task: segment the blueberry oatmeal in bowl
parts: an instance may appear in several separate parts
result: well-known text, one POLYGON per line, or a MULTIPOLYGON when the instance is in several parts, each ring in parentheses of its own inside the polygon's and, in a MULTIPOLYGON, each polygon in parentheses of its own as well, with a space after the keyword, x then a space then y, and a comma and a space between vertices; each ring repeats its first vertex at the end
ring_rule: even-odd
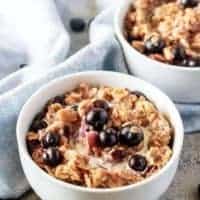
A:
POLYGON ((136 91, 132 91, 122 88, 82 83, 73 90, 68 92, 61 96, 57 96, 49 100, 43 109, 34 119, 26 136, 26 140, 30 155, 40 168, 44 170, 50 175, 56 178, 72 184, 94 188, 112 188, 132 184, 143 180, 160 170, 170 159, 172 155, 173 129, 170 123, 164 114, 160 112, 152 102, 141 93, 136 91))
POLYGON ((117 8, 114 17, 114 27, 115 33, 123 51, 127 64, 130 73, 140 78, 149 82, 161 89, 176 102, 183 103, 198 103, 200 100, 200 93, 197 93, 200 79, 200 66, 199 62, 200 54, 199 38, 200 34, 200 6, 199 0, 127 0, 121 2, 117 8))
POLYGON ((132 200, 133 195, 138 200, 155 200, 165 192, 172 181, 178 165, 183 142, 183 123, 175 106, 169 98, 158 89, 146 82, 129 75, 114 72, 98 71, 88 71, 65 76, 52 81, 41 88, 32 95, 25 104, 20 112, 17 124, 17 140, 22 167, 31 186, 41 199, 56 200, 66 200, 66 196, 73 200, 85 200, 92 199, 101 200, 120 199, 132 200))
POLYGON ((196 67, 200 66, 200 0, 134 0, 131 5, 125 17, 124 24, 124 33, 126 38, 130 45, 141 53, 147 56, 152 59, 162 62, 170 64, 179 66, 192 67, 196 67))

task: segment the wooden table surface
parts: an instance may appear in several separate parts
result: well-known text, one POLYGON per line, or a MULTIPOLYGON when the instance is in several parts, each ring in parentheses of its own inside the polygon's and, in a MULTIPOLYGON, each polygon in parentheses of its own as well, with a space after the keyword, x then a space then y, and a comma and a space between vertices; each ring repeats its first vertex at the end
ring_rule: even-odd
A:
MULTIPOLYGON (((184 143, 184 147, 182 152, 181 161, 176 175, 170 187, 163 197, 162 196, 161 200, 200 200, 200 196, 198 199, 197 190, 198 184, 200 184, 200 134, 193 134, 191 135, 186 135, 185 138, 184 143)), ((30 191, 21 198, 18 200, 40 200, 33 191, 30 191)))

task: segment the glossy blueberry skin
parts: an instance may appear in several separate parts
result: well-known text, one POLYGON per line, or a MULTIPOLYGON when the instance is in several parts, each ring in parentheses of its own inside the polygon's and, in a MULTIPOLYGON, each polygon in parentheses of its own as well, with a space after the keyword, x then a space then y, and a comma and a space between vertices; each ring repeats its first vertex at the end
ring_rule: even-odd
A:
POLYGON ((92 110, 87 113, 86 118, 86 123, 90 125, 96 130, 101 130, 106 123, 107 123, 108 119, 108 114, 104 109, 100 108, 93 108, 92 110))
POLYGON ((141 155, 134 155, 130 158, 128 163, 130 168, 136 171, 144 171, 146 168, 148 163, 145 157, 141 155))
POLYGON ((36 120, 38 121, 34 121, 31 126, 30 130, 33 131, 37 132, 39 130, 43 129, 47 127, 47 123, 45 121, 41 120, 36 120))
POLYGON ((27 64, 22 64, 18 67, 21 69, 27 66, 27 64))
POLYGON ((186 55, 184 47, 183 47, 179 45, 178 45, 174 48, 173 52, 174 58, 174 60, 179 61, 181 61, 186 58, 186 55))
POLYGON ((48 165, 53 167, 56 166, 61 163, 62 159, 62 156, 60 152, 57 148, 53 147, 49 148, 45 151, 43 153, 42 158, 43 156, 43 161, 48 165))
POLYGON ((118 143, 118 139, 116 130, 111 128, 108 129, 103 131, 99 133, 99 137, 100 145, 104 147, 111 147, 117 144, 118 143))
POLYGON ((188 66, 188 62, 187 59, 183 59, 182 61, 174 63, 181 66, 186 66, 184 67, 188 66))
POLYGON ((186 58, 181 61, 176 63, 175 64, 187 67, 196 67, 200 66, 200 62, 199 59, 195 58, 186 58))
POLYGON ((33 121, 31 125, 29 130, 35 132, 36 132, 47 127, 48 125, 43 119, 39 119, 36 117, 33 121))
POLYGON ((46 110, 44 108, 44 110, 38 113, 34 118, 29 129, 30 131, 37 132, 39 130, 47 127, 47 123, 42 119, 44 118, 46 114, 46 110))
POLYGON ((181 6, 182 4, 185 8, 189 8, 196 7, 197 6, 199 1, 197 0, 180 0, 181 6))
POLYGON ((72 30, 72 31, 76 32, 80 32, 84 31, 86 25, 85 21, 81 18, 72 18, 70 21, 70 26, 72 30))
POLYGON ((165 46, 165 45, 164 41, 160 38, 158 38, 158 39, 154 41, 152 37, 150 38, 149 39, 145 41, 145 52, 148 54, 157 53, 161 53, 163 49, 165 46))
POLYGON ((195 67, 199 66, 200 63, 198 59, 193 58, 189 58, 187 61, 187 66, 190 67, 195 67))
POLYGON ((44 148, 53 147, 58 145, 60 141, 60 135, 57 133, 52 133, 50 132, 46 134, 42 139, 42 145, 44 148))
POLYGON ((65 95, 59 95, 57 96, 53 97, 55 98, 50 99, 48 103, 47 102, 47 106, 51 104, 58 103, 62 105, 66 105, 65 102, 65 95))
POLYGON ((136 146, 140 144, 144 139, 144 134, 141 132, 134 132, 130 130, 130 127, 124 127, 124 129, 123 127, 119 133, 119 140, 120 144, 130 146, 128 147, 135 146, 136 146))
POLYGON ((179 45, 174 49, 173 53, 174 55, 174 64, 177 65, 188 67, 196 67, 200 66, 200 59, 198 58, 193 58, 188 56, 185 51, 184 47, 183 47, 179 45))

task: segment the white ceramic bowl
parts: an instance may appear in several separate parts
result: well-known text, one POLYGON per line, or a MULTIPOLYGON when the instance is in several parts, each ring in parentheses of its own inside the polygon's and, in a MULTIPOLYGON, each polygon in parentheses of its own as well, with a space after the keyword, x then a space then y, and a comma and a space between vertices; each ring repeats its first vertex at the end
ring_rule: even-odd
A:
POLYGON ((85 72, 69 75, 51 82, 36 92, 27 102, 22 109, 17 124, 17 139, 21 162, 26 176, 30 184, 37 194, 44 200, 64 200, 68 199, 73 200, 112 200, 133 200, 133 198, 139 200, 155 200, 166 191, 173 178, 177 168, 183 141, 183 125, 179 114, 175 106, 169 98, 158 89, 142 80, 121 73, 101 71, 93 71, 89 72, 85 72), (104 85, 127 88, 131 90, 137 90, 142 92, 151 100, 155 103, 159 110, 167 115, 173 126, 175 133, 173 151, 173 155, 167 164, 157 173, 141 182, 132 185, 111 189, 92 189, 69 184, 58 180, 50 176, 38 167, 31 158, 27 150, 25 138, 27 131, 34 116, 40 111, 47 101, 49 99, 59 94, 61 94, 74 88, 81 82, 86 82, 92 84, 104 85))
POLYGON ((191 68, 166 64, 149 58, 139 52, 130 45, 125 38, 123 34, 123 29, 124 19, 133 0, 125 0, 120 3, 115 14, 114 25, 115 23, 115 32, 120 43, 121 43, 130 72, 135 75, 143 79, 148 81, 163 90, 167 94, 174 100, 178 102, 189 102, 191 103, 200 102, 200 94, 199 90, 200 76, 200 67, 195 68, 191 68))

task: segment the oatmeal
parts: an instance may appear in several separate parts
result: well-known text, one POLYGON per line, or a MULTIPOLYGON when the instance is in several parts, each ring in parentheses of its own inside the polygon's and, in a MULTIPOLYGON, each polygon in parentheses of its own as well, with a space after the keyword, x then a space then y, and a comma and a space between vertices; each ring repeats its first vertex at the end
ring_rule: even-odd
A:
POLYGON ((194 67, 200 66, 200 0, 133 0, 132 5, 127 14, 125 20, 124 28, 125 36, 130 44, 137 50, 142 53, 153 59, 170 64, 183 66, 194 67))
POLYGON ((32 122, 26 138, 27 146, 30 154, 35 163, 50 175, 66 182, 87 187, 98 188, 112 188, 135 183, 141 181, 150 176, 158 171, 168 162, 172 155, 173 129, 169 121, 144 94, 126 89, 103 86, 93 86, 83 83, 73 90, 62 95, 49 100, 41 112, 36 115, 32 122))

